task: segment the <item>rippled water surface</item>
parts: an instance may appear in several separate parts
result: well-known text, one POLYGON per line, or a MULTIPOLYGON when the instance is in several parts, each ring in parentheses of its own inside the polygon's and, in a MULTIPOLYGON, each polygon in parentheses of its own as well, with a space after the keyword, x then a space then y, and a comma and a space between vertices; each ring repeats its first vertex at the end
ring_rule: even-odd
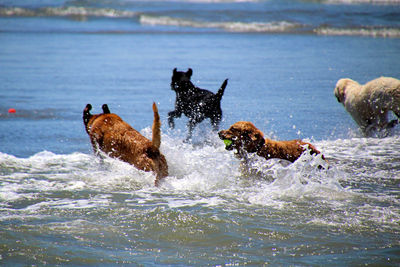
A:
MULTIPOLYGON (((2 256, 5 263, 72 264, 94 265, 123 264, 169 265, 270 264, 307 265, 311 264, 348 265, 364 263, 391 264, 398 262, 399 206, 398 163, 390 171, 376 166, 382 161, 393 161, 392 156, 375 148, 377 140, 354 139, 346 142, 338 149, 335 141, 316 142, 331 160, 333 156, 331 169, 321 171, 317 167, 321 159, 305 155, 296 163, 285 167, 278 160, 266 163, 265 173, 272 181, 240 176, 237 160, 220 145, 208 145, 196 148, 164 135, 163 151, 169 161, 170 175, 158 189, 153 187, 154 176, 139 171, 127 164, 108 158, 102 160, 89 154, 75 153, 64 155, 42 152, 27 158, 18 158, 5 154, 0 154, 1 178, 1 215, 2 256), (380 155, 381 161, 363 153, 366 146, 370 149, 370 154, 380 155), (354 152, 364 155, 365 163, 353 157, 354 152)), ((387 138, 384 142, 400 146, 399 138, 387 138)))
POLYGON ((348 77, 363 83, 381 76, 400 77, 399 4, 394 1, 299 1, 0 1, 0 266, 97 266, 134 265, 157 266, 163 265, 194 266, 270 265, 299 266, 398 266, 400 262, 400 131, 398 127, 385 138, 363 138, 351 118, 333 96, 333 89, 338 79, 348 77), (301 138, 312 143, 325 155, 329 166, 321 170, 318 165, 328 166, 321 158, 305 154, 293 164, 253 157, 252 166, 260 172, 258 176, 244 175, 240 170, 240 163, 211 129, 207 120, 196 128, 192 142, 185 143, 187 117, 178 118, 176 130, 167 127, 167 113, 174 108, 175 93, 170 89, 171 74, 174 67, 180 70, 193 69, 192 82, 215 93, 225 78, 230 79, 222 101, 224 129, 239 120, 251 121, 270 138, 281 140, 301 138), (94 156, 82 120, 82 111, 88 102, 92 104, 94 113, 100 112, 103 103, 147 137, 151 137, 152 101, 157 101, 162 121, 162 152, 167 158, 170 174, 158 188, 154 187, 154 176, 115 159, 94 156))

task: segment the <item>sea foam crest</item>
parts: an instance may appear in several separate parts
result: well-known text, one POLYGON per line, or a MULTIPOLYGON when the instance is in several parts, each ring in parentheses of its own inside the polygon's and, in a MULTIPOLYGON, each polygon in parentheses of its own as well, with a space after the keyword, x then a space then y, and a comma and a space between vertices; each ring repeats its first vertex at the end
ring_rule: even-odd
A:
POLYGON ((326 35, 347 36, 364 36, 379 37, 383 37, 400 38, 400 29, 398 28, 335 28, 326 27, 322 28, 319 28, 314 30, 314 32, 320 35, 326 35))
POLYGON ((367 4, 386 5, 396 5, 400 4, 400 1, 398 0, 325 0, 322 2, 329 4, 367 4))
POLYGON ((141 24, 150 25, 173 26, 183 27, 202 28, 206 28, 221 29, 232 32, 284 32, 292 30, 301 27, 300 24, 284 21, 270 22, 266 23, 258 22, 248 22, 250 23, 242 22, 203 22, 180 18, 175 18, 167 16, 153 16, 141 14, 139 18, 141 24))
MULTIPOLYGON (((184 0, 185 2, 200 3, 237 3, 254 2, 258 2, 261 0, 184 0)), ((165 0, 168 1, 177 1, 175 0, 165 0)))
POLYGON ((90 16, 97 17, 120 18, 129 18, 137 16, 137 12, 118 10, 110 8, 95 8, 85 7, 67 6, 65 7, 48 7, 33 9, 17 7, 12 7, 0 8, 0 16, 24 16, 28 17, 43 16, 68 16, 85 17, 90 16))

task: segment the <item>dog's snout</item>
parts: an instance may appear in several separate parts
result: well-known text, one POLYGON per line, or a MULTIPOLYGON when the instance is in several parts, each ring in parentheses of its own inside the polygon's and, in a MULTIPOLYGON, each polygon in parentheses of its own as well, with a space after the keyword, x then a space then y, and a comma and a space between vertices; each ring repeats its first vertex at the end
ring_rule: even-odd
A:
POLYGON ((179 88, 179 83, 177 82, 171 82, 171 89, 174 90, 178 90, 179 88))

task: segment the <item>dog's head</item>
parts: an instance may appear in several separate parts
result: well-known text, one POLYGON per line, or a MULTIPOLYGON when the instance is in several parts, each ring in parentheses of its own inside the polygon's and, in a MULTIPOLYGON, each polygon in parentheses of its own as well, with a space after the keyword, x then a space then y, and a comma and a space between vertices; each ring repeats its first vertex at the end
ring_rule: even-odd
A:
POLYGON ((177 68, 174 68, 173 73, 171 80, 171 89, 175 91, 179 91, 183 89, 189 84, 192 82, 190 80, 193 73, 192 69, 190 67, 186 72, 178 71, 177 72, 177 68))
POLYGON ((264 134, 258 129, 250 122, 243 121, 239 121, 234 124, 227 130, 223 130, 219 132, 220 139, 224 140, 225 145, 227 150, 237 149, 238 152, 244 150, 250 153, 254 153, 258 151, 265 143, 264 134))
POLYGON ((338 102, 344 104, 345 99, 346 87, 352 84, 356 83, 356 82, 350 79, 346 78, 342 79, 340 79, 336 84, 334 91, 334 94, 337 99, 338 102))
POLYGON ((85 127, 85 128, 88 133, 91 124, 96 118, 104 114, 110 114, 110 111, 107 104, 104 104, 102 105, 103 113, 97 114, 91 114, 90 111, 92 110, 92 106, 91 104, 87 104, 83 111, 83 120, 85 127))

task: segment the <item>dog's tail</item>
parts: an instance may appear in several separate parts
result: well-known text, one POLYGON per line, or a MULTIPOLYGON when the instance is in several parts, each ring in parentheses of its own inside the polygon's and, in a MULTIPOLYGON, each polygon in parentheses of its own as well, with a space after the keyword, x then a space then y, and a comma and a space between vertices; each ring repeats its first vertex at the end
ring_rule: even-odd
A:
POLYGON ((157 105, 153 101, 153 105, 154 119, 152 129, 152 143, 154 147, 159 148, 160 148, 161 142, 161 124, 160 117, 158 111, 157 105))
POLYGON ((87 127, 88 123, 92 116, 92 114, 90 112, 91 108, 92 110, 92 106, 91 104, 87 104, 84 110, 83 111, 83 120, 85 127, 85 128, 87 132, 87 127))
POLYGON ((221 100, 223 95, 228 82, 228 79, 226 79, 221 86, 216 95, 216 97, 219 99, 217 100, 221 100))

